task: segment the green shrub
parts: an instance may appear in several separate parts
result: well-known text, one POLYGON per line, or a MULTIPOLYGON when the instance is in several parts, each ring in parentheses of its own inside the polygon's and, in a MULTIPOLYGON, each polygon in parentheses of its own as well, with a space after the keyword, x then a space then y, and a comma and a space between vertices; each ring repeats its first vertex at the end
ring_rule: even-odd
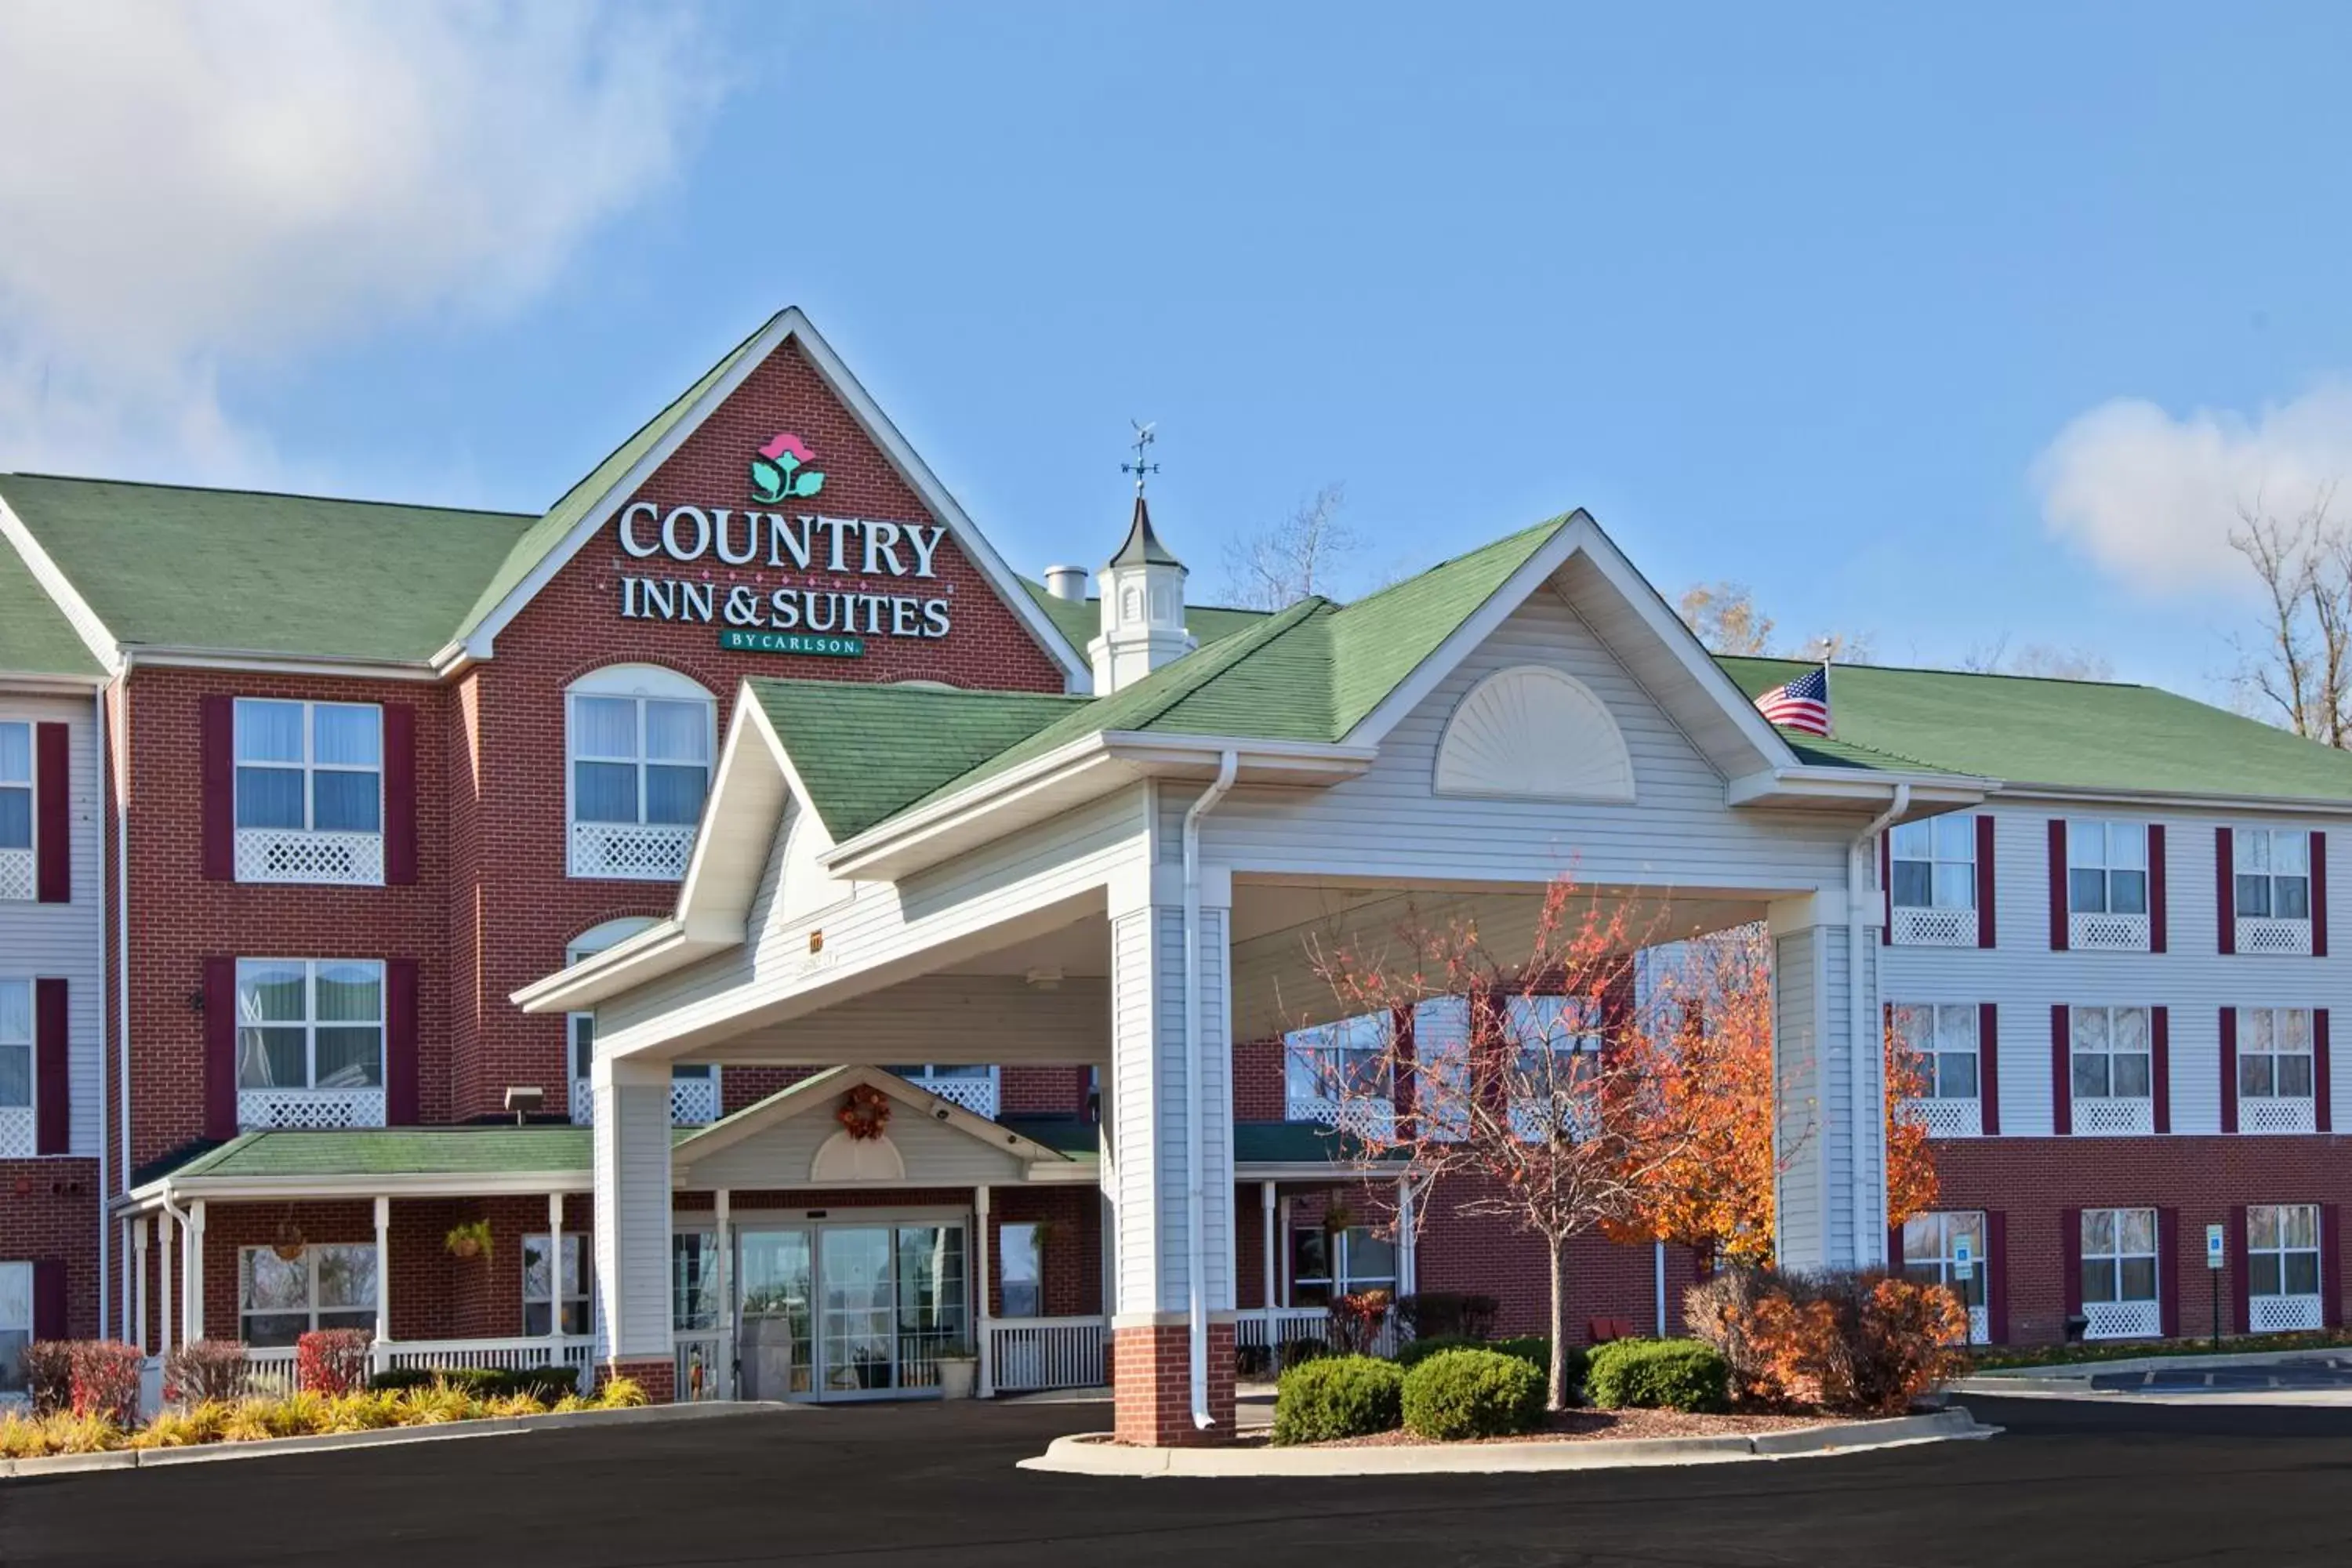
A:
POLYGON ((577 1375, 572 1369, 558 1367, 514 1369, 474 1368, 393 1368, 370 1378, 368 1387, 374 1392, 403 1391, 446 1387, 488 1402, 523 1394, 548 1406, 577 1388, 577 1375))
POLYGON ((1546 1400, 1546 1374, 1521 1356, 1486 1349, 1454 1349, 1433 1354, 1403 1379, 1401 1405, 1403 1425, 1416 1435, 1438 1440, 1504 1436, 1534 1430, 1543 1420, 1546 1400))
MULTIPOLYGON (((1486 1348, 1528 1361, 1549 1379, 1551 1342, 1548 1336, 1521 1336, 1496 1342, 1486 1348)), ((1590 1355, 1585 1347, 1571 1345, 1566 1348, 1563 1367, 1566 1396, 1576 1398, 1587 1379, 1590 1355)))
POLYGON ((1471 1348, 1484 1348, 1478 1341, 1457 1335, 1438 1335, 1407 1341, 1399 1345, 1392 1358, 1400 1368, 1410 1371, 1433 1355, 1450 1350, 1471 1348))
POLYGON ((1591 1353, 1585 1384, 1587 1394, 1594 1404, 1605 1408, 1666 1408, 1687 1412, 1717 1413, 1727 1409, 1729 1367, 1720 1352, 1694 1339, 1619 1340, 1602 1345, 1591 1353))
POLYGON ((1394 1363, 1369 1356, 1326 1356, 1293 1367, 1279 1377, 1272 1440, 1276 1445, 1309 1443, 1372 1434, 1394 1429, 1401 1422, 1403 1374, 1394 1363))

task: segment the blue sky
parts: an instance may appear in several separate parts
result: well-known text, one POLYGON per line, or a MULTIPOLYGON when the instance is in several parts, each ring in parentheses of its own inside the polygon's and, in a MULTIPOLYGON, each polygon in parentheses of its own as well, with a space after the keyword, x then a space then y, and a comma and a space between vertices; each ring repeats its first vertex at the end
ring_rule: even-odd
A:
MULTIPOLYGON (((1159 422, 1155 513, 1207 598, 1223 587, 1223 544, 1343 480, 1367 582, 1582 504, 1669 595, 1696 578, 1745 581, 1788 631, 1868 630, 1885 661, 1948 662, 2001 636, 2102 652, 2121 674, 2212 697, 2247 608, 2219 545, 2218 485, 2352 458, 2336 379, 2352 363, 2342 158, 2352 127, 2342 76, 2352 18, 2342 7, 1982 6, 1961 17, 1907 7, 762 4, 701 7, 646 50, 627 42, 645 15, 608 8, 570 34, 533 122, 451 114, 481 140, 444 149, 448 183, 484 182, 479 209, 431 205, 407 171, 349 227, 231 237, 223 279, 266 244, 309 310, 262 301, 180 331, 186 288, 172 279, 169 236, 138 235, 161 273, 109 286, 152 293, 154 363, 84 349, 109 319, 97 295, 77 314, 64 283, 0 271, 0 468, 57 460, 158 478, 229 477, 407 499, 539 509, 772 308, 801 303, 1013 562, 1097 561, 1117 542, 1128 417, 1159 422), (2141 439, 2089 439, 2055 509, 2043 454, 2070 425, 2120 399, 2147 401, 2141 439), (60 437, 52 377, 77 370, 87 416, 60 437), (110 366, 158 379, 152 415, 116 396, 110 366), (337 245, 352 235, 380 258, 364 275, 337 245)), ((415 47, 426 102, 447 83, 436 47, 520 47, 460 16, 415 47)), ((506 68, 447 89, 491 97, 506 68)))

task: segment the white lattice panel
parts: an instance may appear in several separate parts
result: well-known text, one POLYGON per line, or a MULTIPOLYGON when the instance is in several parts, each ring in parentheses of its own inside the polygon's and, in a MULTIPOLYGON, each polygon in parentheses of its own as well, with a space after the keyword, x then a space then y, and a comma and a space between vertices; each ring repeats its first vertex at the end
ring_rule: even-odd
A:
POLYGON ((1310 1121, 1337 1126, 1343 1131, 1375 1139, 1386 1139, 1393 1136, 1395 1115, 1392 1103, 1383 1100, 1342 1100, 1322 1098, 1290 1098, 1286 1103, 1286 1119, 1293 1122, 1310 1121))
POLYGON ((593 1081, 586 1078, 578 1078, 571 1080, 569 1105, 569 1120, 575 1125, 592 1125, 593 1118, 593 1081))
POLYGON ((1900 1114, 1906 1122, 1924 1126, 1931 1138, 1977 1137, 1982 1134, 1981 1105, 1979 1100, 1938 1098, 1906 1100, 1901 1104, 1900 1114))
POLYGON ((1983 1345, 1991 1343, 1990 1314, 1987 1307, 1979 1305, 1967 1308, 1969 1325, 1969 1342, 1972 1345, 1983 1345))
POLYGON ((2241 954, 2278 954, 2308 956, 2312 951, 2312 933, 2310 921, 2242 916, 2235 921, 2235 948, 2241 954))
POLYGON ((1923 908, 1896 907, 1893 911, 1892 942, 1898 944, 1972 947, 1977 945, 1979 931, 1978 915, 1973 909, 1923 908))
POLYGON ((685 825, 638 825, 583 822, 572 824, 570 843, 570 874, 575 877, 632 879, 682 880, 691 854, 695 827, 685 825))
POLYGON ((2152 1103, 2147 1098, 2120 1099, 2083 1099, 2073 1100, 2072 1116, 2073 1131, 2077 1135, 2120 1135, 2148 1134, 2153 1132, 2152 1103))
POLYGON ((2084 1309, 2088 1322, 2085 1338, 2089 1340, 2103 1340, 2155 1337, 2161 1331, 2160 1308, 2155 1300, 2088 1303, 2084 1309))
POLYGON ((37 1133, 35 1110, 29 1107, 0 1108, 0 1159, 29 1158, 35 1155, 37 1146, 37 1133))
POLYGON ((2316 1295, 2253 1297, 2249 1300, 2250 1331, 2259 1333, 2319 1330, 2324 1326, 2322 1299, 2316 1295))
POLYGON ((671 1111, 674 1125, 703 1125, 718 1120, 720 1097, 719 1080, 714 1077, 673 1079, 671 1085, 671 1111))
POLYGON ((238 1097, 238 1124, 244 1130, 326 1130, 385 1126, 385 1095, 382 1089, 240 1089, 238 1097))
POLYGON ((2316 1130, 2313 1100, 2307 1097, 2298 1098, 2249 1098, 2241 1100, 2239 1124, 2242 1131, 2251 1133, 2308 1133, 2316 1130))
POLYGON ((919 1077, 909 1080, 918 1088, 981 1116, 992 1120, 998 1112, 998 1085, 993 1076, 985 1078, 940 1078, 919 1077))
POLYGON ((384 875, 383 841, 380 834, 315 832, 290 829, 247 828, 236 832, 236 877, 239 882, 382 885, 384 875))
POLYGON ((29 848, 0 849, 0 900, 32 901, 37 896, 37 867, 35 851, 29 848))
POLYGON ((2079 912, 2070 914, 2068 939, 2071 949, 2145 952, 2150 948, 2150 920, 2147 914, 2088 913, 2079 912))

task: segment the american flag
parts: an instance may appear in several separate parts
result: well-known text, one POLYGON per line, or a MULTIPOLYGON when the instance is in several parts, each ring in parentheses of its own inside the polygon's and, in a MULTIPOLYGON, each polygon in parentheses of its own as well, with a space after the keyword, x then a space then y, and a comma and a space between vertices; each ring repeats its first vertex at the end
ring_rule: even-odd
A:
POLYGON ((1829 680, 1826 665, 1759 695, 1755 700, 1758 708, 1772 724, 1826 738, 1830 733, 1829 680))

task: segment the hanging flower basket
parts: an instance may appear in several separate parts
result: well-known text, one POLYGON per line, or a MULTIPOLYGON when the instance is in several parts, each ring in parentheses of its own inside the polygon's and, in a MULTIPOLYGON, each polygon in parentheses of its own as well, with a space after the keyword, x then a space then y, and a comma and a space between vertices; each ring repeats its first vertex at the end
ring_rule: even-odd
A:
POLYGON ((462 1260, 469 1260, 478 1257, 488 1258, 491 1251, 490 1227, 487 1222, 478 1220, 459 1225, 447 1232, 445 1245, 451 1255, 462 1260))
POLYGON ((888 1096, 870 1085, 861 1084, 848 1090, 835 1113, 836 1119, 855 1141, 866 1141, 882 1137, 893 1109, 888 1096))
POLYGON ((278 1226, 271 1247, 273 1253, 280 1259, 289 1263, 299 1261, 305 1253, 307 1243, 304 1234, 289 1216, 278 1226))

